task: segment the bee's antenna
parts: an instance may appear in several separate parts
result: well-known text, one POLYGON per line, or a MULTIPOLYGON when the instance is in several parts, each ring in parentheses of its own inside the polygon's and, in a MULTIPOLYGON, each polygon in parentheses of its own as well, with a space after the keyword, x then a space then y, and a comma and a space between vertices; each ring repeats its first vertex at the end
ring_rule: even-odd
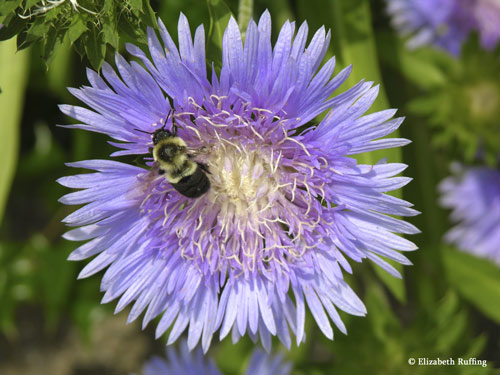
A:
MULTIPOLYGON (((169 110, 164 120, 163 121, 163 125, 160 129, 160 130, 164 130, 165 129, 168 118, 171 116, 171 112, 173 117, 173 110, 169 110)), ((175 127, 175 124, 174 125, 175 127)))
POLYGON ((173 110, 169 110, 169 111, 166 117, 164 126, 164 128, 166 124, 166 120, 171 116, 172 116, 172 135, 175 136, 176 136, 178 127, 175 121, 175 115, 173 110))
POLYGON ((172 122, 173 135, 176 136, 177 134, 178 127, 175 121, 175 119, 173 119, 172 122))
POLYGON ((154 134, 152 133, 145 131, 135 128, 133 129, 136 130, 136 131, 151 135, 154 134))

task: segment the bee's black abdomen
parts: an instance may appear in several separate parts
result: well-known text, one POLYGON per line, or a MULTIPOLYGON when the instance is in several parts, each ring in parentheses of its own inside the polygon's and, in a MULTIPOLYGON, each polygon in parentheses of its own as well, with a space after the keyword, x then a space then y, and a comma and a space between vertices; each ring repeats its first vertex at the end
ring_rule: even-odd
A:
POLYGON ((179 182, 172 185, 179 193, 189 198, 195 198, 199 197, 204 194, 208 191, 210 187, 210 183, 208 178, 199 165, 198 165, 195 171, 192 175, 184 177, 179 182))

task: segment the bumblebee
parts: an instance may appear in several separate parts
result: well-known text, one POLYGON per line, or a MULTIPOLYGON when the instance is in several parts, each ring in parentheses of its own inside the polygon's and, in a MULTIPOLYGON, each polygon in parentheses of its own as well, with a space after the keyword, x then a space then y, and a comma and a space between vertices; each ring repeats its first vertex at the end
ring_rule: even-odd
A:
POLYGON ((206 174, 209 173, 206 165, 194 161, 184 140, 177 136, 177 127, 174 121, 173 132, 162 128, 157 130, 152 134, 153 150, 152 154, 155 161, 159 168, 159 174, 164 175, 167 181, 181 194, 189 198, 196 198, 206 193, 210 187, 210 182, 206 174))

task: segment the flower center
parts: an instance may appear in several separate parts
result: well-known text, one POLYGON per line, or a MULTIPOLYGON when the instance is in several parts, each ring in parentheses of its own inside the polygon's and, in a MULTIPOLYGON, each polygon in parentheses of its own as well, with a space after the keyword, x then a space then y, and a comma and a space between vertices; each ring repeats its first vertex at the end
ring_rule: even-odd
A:
POLYGON ((269 195, 277 190, 279 185, 279 178, 275 167, 274 169, 266 150, 261 147, 255 147, 255 149, 248 149, 247 146, 232 144, 221 144, 219 148, 215 149, 212 153, 209 161, 210 165, 212 188, 212 194, 208 197, 214 204, 218 202, 227 201, 235 205, 237 214, 248 214, 248 210, 254 211, 262 209, 267 206, 269 195))
POLYGON ((202 197, 192 200, 175 194, 165 195, 165 189, 173 190, 160 178, 143 204, 145 211, 150 210, 157 215, 156 227, 159 235, 166 241, 174 241, 176 249, 184 259, 196 262, 202 272, 212 274, 229 269, 236 275, 257 270, 280 272, 276 264, 284 264, 293 259, 301 258, 308 249, 318 246, 324 236, 328 235, 324 225, 329 224, 330 217, 320 198, 325 197, 324 184, 325 177, 314 171, 327 168, 323 163, 317 164, 304 144, 288 135, 285 121, 274 113, 245 104, 225 104, 224 100, 215 97, 201 106, 191 102, 192 108, 186 108, 184 113, 178 112, 176 120, 182 130, 180 135, 192 150, 201 150, 193 155, 194 160, 207 166, 210 189, 202 197))

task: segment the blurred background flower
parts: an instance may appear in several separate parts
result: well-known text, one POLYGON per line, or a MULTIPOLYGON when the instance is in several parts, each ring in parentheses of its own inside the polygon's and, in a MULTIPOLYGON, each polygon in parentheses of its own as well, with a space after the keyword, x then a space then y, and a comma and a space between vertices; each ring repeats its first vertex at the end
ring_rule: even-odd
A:
POLYGON ((282 375, 288 375, 292 373, 292 363, 285 361, 283 356, 280 354, 271 355, 259 349, 255 349, 253 353, 249 364, 247 369, 245 373, 247 375, 257 374, 282 375))
POLYGON ((404 37, 408 37, 407 47, 413 49, 427 45, 433 45, 446 50, 454 55, 458 55, 464 42, 472 31, 479 32, 483 49, 494 49, 500 37, 498 26, 500 19, 500 3, 496 0, 387 0, 387 10, 391 17, 392 26, 404 37))
POLYGON ((477 25, 477 29, 480 35, 481 45, 487 49, 492 49, 496 47, 500 38, 500 29, 498 25, 500 22, 500 2, 497 0, 477 0, 473 2, 473 15, 477 25))
POLYGON ((470 13, 463 8, 464 1, 458 0, 388 0, 387 10, 392 17, 392 23, 396 30, 400 32, 403 37, 409 37, 407 44, 408 48, 413 49, 427 45, 433 44, 448 51, 453 54, 458 54, 462 43, 474 24, 470 17, 470 13))
POLYGON ((166 352, 166 358, 156 356, 148 360, 144 365, 142 375, 175 375, 179 374, 192 375, 204 374, 209 375, 223 375, 214 365, 208 357, 205 357, 201 348, 192 351, 189 349, 186 341, 181 341, 179 345, 180 347, 180 353, 172 346, 167 347, 166 352))
MULTIPOLYGON (((180 345, 179 354, 173 346, 166 349, 166 359, 158 356, 152 358, 145 363, 143 369, 143 375, 176 375, 180 374, 187 375, 223 375, 208 357, 205 357, 201 348, 191 351, 189 349, 186 341, 181 341, 180 345)), ((244 374, 252 375, 256 374, 263 375, 287 375, 291 374, 292 366, 291 362, 286 362, 281 354, 269 354, 259 349, 255 349, 252 354, 244 374)))
POLYGON ((465 167, 455 164, 453 169, 454 175, 446 178, 440 183, 441 199, 441 204, 451 210, 450 219, 455 226, 446 233, 445 240, 463 250, 484 258, 490 259, 500 265, 500 170, 483 167, 465 167))

